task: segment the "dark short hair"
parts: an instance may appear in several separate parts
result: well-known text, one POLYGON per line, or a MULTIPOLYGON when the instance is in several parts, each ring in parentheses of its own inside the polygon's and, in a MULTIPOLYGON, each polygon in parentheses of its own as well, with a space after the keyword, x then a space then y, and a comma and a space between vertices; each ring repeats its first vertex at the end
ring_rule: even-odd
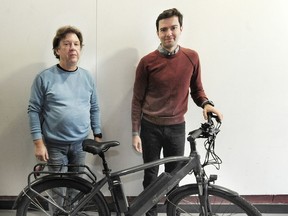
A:
POLYGON ((178 17, 178 20, 180 24, 180 27, 182 27, 183 23, 183 15, 175 8, 171 8, 173 9, 168 9, 163 11, 158 17, 156 21, 156 28, 158 33, 159 29, 159 21, 163 19, 169 18, 174 16, 178 17))
POLYGON ((54 54, 57 59, 60 59, 60 57, 56 52, 56 50, 59 46, 61 40, 65 38, 68 33, 72 33, 76 34, 80 42, 80 46, 82 49, 83 45, 83 39, 82 34, 79 29, 75 28, 77 27, 69 26, 63 26, 57 30, 56 34, 53 40, 53 50, 54 54))

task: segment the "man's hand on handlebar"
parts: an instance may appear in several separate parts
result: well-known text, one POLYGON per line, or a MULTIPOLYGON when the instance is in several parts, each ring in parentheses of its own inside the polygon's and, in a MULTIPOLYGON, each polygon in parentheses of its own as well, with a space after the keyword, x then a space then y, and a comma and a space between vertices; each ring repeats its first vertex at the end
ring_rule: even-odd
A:
POLYGON ((221 112, 211 105, 210 104, 206 104, 203 109, 203 115, 205 120, 209 119, 208 118, 208 113, 210 112, 218 116, 219 120, 222 121, 223 121, 223 116, 221 112))

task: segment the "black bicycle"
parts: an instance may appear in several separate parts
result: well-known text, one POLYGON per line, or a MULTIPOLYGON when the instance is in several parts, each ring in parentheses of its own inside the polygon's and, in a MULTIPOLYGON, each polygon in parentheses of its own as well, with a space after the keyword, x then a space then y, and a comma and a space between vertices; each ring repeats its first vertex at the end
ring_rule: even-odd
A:
POLYGON ((16 216, 37 215, 64 215, 68 216, 81 215, 99 215, 104 216, 111 215, 111 211, 116 213, 116 215, 137 216, 141 216, 161 200, 165 200, 167 216, 185 215, 200 216, 225 215, 239 215, 260 216, 261 214, 254 206, 235 192, 231 190, 214 184, 217 177, 216 175, 207 176, 204 169, 208 165, 220 166, 222 160, 215 154, 215 140, 220 128, 221 122, 217 121, 217 116, 209 115, 208 121, 202 124, 200 128, 189 133, 188 138, 191 150, 189 156, 163 158, 156 161, 139 165, 115 172, 111 171, 105 158, 105 153, 109 148, 118 146, 120 142, 114 141, 104 142, 98 143, 90 139, 85 140, 83 144, 83 149, 87 152, 98 155, 102 158, 104 177, 98 181, 95 175, 87 166, 81 166, 84 171, 72 172, 62 172, 63 165, 59 165, 39 164, 35 166, 35 170, 28 175, 28 184, 19 195, 14 207, 18 210, 16 216), (155 166, 157 166, 176 161, 181 161, 181 165, 171 173, 164 172, 158 176, 157 180, 144 190, 134 199, 127 200, 122 187, 121 177, 155 166), (202 164, 199 155, 196 149, 196 138, 205 138, 206 157, 202 164), (178 186, 181 180, 188 175, 192 175, 195 183, 178 186), (101 190, 106 183, 111 193, 111 198, 104 196, 101 190), (47 166, 57 166, 59 169, 55 172, 44 171, 47 166))

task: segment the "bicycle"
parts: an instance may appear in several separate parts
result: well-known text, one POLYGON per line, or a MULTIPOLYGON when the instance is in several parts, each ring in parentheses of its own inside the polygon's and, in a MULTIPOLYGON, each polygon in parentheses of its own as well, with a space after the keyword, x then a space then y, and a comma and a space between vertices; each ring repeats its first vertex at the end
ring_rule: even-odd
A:
MULTIPOLYGON (((220 130, 221 123, 216 116, 209 115, 208 121, 201 124, 200 128, 190 132, 187 138, 190 144, 191 151, 189 156, 182 156, 163 158, 153 162, 141 164, 136 166, 115 172, 111 171, 105 158, 105 152, 112 147, 118 146, 120 142, 114 141, 104 142, 98 143, 93 140, 88 139, 83 142, 83 149, 88 152, 94 155, 99 155, 102 159, 104 177, 98 181, 95 175, 87 166, 83 166, 84 171, 74 172, 61 172, 63 165, 54 165, 59 167, 59 171, 55 172, 51 172, 43 170, 35 170, 28 175, 28 184, 19 195, 15 203, 15 207, 17 210, 16 216, 23 216, 43 213, 43 215, 100 215, 102 216, 111 215, 111 209, 116 212, 116 215, 137 216, 142 215, 161 200, 165 200, 167 216, 183 215, 198 215, 202 216, 223 215, 238 215, 261 216, 261 213, 250 203, 240 196, 235 192, 231 190, 214 184, 217 178, 216 175, 207 176, 204 169, 208 165, 220 166, 221 160, 216 154, 214 150, 216 136, 220 130), (177 168, 171 173, 163 173, 159 175, 156 181, 140 193, 135 199, 128 201, 122 187, 121 177, 144 170, 144 169, 176 161, 181 161, 181 166, 177 168), (201 165, 200 156, 196 149, 196 138, 205 138, 206 155, 205 160, 201 165), (186 176, 193 173, 197 182, 195 183, 179 186, 180 181, 186 176), (107 184, 111 194, 112 199, 106 199, 100 189, 107 184), (57 195, 58 200, 54 200, 53 193, 57 195), (35 180, 32 180, 34 175, 35 180)), ((45 164, 38 164, 35 168, 44 168, 51 165, 45 164)))

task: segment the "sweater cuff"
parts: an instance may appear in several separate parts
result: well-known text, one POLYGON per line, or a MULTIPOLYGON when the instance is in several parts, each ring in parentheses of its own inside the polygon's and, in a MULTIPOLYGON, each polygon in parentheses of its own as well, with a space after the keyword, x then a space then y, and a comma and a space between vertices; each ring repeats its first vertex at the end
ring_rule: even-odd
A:
POLYGON ((201 105, 202 108, 204 108, 205 105, 209 104, 214 107, 214 103, 210 100, 208 100, 204 101, 201 105))
POLYGON ((42 139, 42 134, 40 133, 33 133, 31 134, 32 138, 33 142, 35 140, 42 139))
POLYGON ((132 136, 139 136, 139 133, 137 132, 132 132, 132 136))

